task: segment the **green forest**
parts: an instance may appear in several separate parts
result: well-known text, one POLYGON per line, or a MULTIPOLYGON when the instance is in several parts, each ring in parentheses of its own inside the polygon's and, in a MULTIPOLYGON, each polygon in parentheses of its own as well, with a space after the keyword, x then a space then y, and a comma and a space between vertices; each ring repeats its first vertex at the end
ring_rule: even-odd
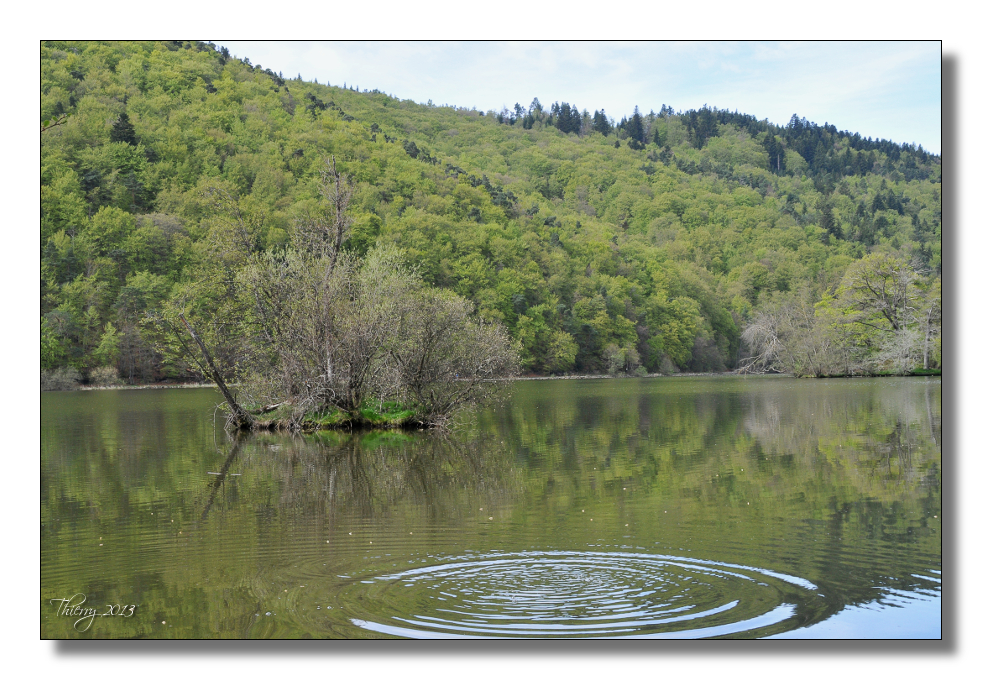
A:
POLYGON ((193 380, 203 375, 181 350, 172 321, 181 314, 199 329, 226 375, 237 380, 249 361, 245 339, 258 322, 247 278, 258 262, 290 253, 310 215, 324 212, 323 173, 331 159, 351 184, 345 256, 358 261, 394 257, 424 285, 469 301, 475 322, 500 322, 517 345, 522 373, 539 375, 608 373, 637 375, 750 370, 813 376, 935 371, 941 369, 941 158, 915 145, 876 139, 793 116, 785 125, 709 106, 687 111, 645 101, 621 121, 564 102, 517 104, 510 110, 484 111, 419 103, 341 84, 312 82, 231 56, 225 47, 196 41, 120 42, 49 41, 41 44, 41 387, 193 380))

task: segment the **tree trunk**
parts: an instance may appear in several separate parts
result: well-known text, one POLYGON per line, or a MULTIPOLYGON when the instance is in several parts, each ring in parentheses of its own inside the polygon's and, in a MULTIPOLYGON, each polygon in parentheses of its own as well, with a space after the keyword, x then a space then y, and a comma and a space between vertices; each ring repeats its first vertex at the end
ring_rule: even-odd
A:
POLYGON ((929 368, 929 344, 931 333, 931 327, 934 304, 932 304, 928 311, 925 326, 923 350, 923 369, 926 370, 929 368))
POLYGON ((245 429, 252 425, 253 419, 251 415, 237 403, 227 386, 221 374, 216 367, 205 345, 188 321, 180 313, 179 317, 191 336, 198 345, 204 357, 211 374, 210 376, 219 388, 232 412, 232 422, 238 429, 245 429))

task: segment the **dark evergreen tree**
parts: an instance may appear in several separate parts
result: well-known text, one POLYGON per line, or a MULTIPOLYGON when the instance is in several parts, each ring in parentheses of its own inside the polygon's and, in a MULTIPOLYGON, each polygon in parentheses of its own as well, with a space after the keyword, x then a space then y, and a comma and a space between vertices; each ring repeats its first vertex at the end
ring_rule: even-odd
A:
POLYGON ((573 131, 572 112, 570 105, 563 101, 561 105, 553 104, 553 110, 556 120, 555 125, 561 132, 566 133, 573 131))
POLYGON ((110 140, 113 142, 123 142, 135 146, 137 142, 134 129, 130 121, 126 112, 122 112, 114 124, 110 134, 110 140))
POLYGON ((779 173, 784 164, 783 162, 785 153, 783 145, 777 140, 772 132, 768 132, 763 141, 763 148, 767 151, 769 159, 769 166, 772 171, 779 173))
POLYGON ((871 210, 875 213, 875 212, 880 211, 886 209, 886 204, 883 195, 878 191, 874 196, 871 206, 871 210))
POLYGON ((701 149, 710 138, 718 135, 718 129, 716 117, 716 111, 705 105, 698 111, 692 109, 682 116, 689 136, 690 143, 698 149, 701 149))
POLYGON ((825 230, 826 235, 823 239, 827 244, 829 236, 834 236, 838 239, 842 239, 843 235, 840 226, 834 216, 832 203, 828 196, 822 196, 819 200, 817 206, 819 213, 819 227, 825 230))
POLYGON ((645 135, 644 124, 638 108, 639 107, 635 106, 633 114, 630 119, 625 120, 623 127, 629 138, 635 142, 635 146, 639 146, 643 149, 645 142, 645 135))
POLYGON ((598 132, 606 136, 610 133, 611 129, 610 123, 603 108, 599 112, 595 110, 593 117, 593 129, 598 132))

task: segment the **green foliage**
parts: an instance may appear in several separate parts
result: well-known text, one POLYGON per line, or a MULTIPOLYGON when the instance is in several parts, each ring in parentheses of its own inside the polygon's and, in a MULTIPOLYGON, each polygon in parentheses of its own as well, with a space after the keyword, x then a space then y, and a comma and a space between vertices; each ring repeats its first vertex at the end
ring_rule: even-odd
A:
POLYGON ((53 368, 60 364, 63 360, 65 355, 65 351, 60 340, 47 320, 42 318, 41 323, 40 362, 41 370, 48 370, 53 368))
POLYGON ((54 364, 88 369, 102 363, 95 353, 110 322, 119 334, 119 369, 128 381, 194 374, 162 353, 145 314, 180 309, 210 320, 201 333, 215 346, 219 363, 232 357, 242 332, 243 304, 235 276, 249 258, 295 245, 295 227, 317 200, 322 161, 333 154, 341 172, 354 179, 347 253, 362 256, 381 244, 399 247, 425 282, 470 299, 483 319, 501 321, 522 344, 524 370, 541 373, 609 371, 608 346, 635 351, 643 368, 694 370, 736 366, 741 358, 739 335, 758 309, 774 296, 793 296, 804 289, 833 294, 850 264, 878 249, 908 250, 922 265, 927 286, 941 273, 941 159, 910 145, 872 139, 795 117, 785 126, 706 106, 696 111, 635 112, 615 127, 602 109, 590 115, 563 101, 544 108, 538 100, 491 117, 463 107, 422 105, 385 94, 287 79, 202 42, 58 42, 41 45, 41 120, 65 119, 41 136, 41 313, 63 353, 45 354, 54 364))
POLYGON ((120 340, 118 332, 110 321, 107 325, 98 345, 93 352, 94 356, 104 366, 113 366, 119 358, 119 348, 120 340))
POLYGON ((742 335, 752 354, 747 368, 764 370, 770 368, 800 376, 871 374, 911 374, 918 366, 922 372, 940 366, 940 357, 935 351, 941 336, 941 278, 927 278, 910 254, 880 250, 850 264, 836 289, 827 291, 816 303, 804 290, 794 297, 775 298, 758 309, 742 335))

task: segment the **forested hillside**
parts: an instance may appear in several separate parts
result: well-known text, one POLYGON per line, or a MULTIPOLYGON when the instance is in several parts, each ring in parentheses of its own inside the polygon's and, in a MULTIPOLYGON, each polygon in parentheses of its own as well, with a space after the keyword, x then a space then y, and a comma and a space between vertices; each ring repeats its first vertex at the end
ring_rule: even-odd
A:
MULTIPOLYGON (((937 367, 941 365, 941 158, 914 146, 872 139, 794 117, 786 126, 715 108, 678 112, 653 100, 620 121, 561 102, 487 112, 419 104, 388 95, 288 77, 204 42, 46 42, 41 45, 41 369, 69 380, 142 382, 195 376, 155 323, 167 309, 181 311, 208 331, 218 353, 251 322, 240 276, 252 257, 285 249, 303 219, 322 208, 321 173, 331 155, 355 186, 348 210, 353 226, 344 248, 361 257, 378 245, 393 245, 428 284, 452 290, 473 302, 480 318, 500 320, 521 344, 523 370, 534 373, 719 371, 744 366, 812 375, 937 367)), ((232 371, 240 356, 219 356, 232 371)))

